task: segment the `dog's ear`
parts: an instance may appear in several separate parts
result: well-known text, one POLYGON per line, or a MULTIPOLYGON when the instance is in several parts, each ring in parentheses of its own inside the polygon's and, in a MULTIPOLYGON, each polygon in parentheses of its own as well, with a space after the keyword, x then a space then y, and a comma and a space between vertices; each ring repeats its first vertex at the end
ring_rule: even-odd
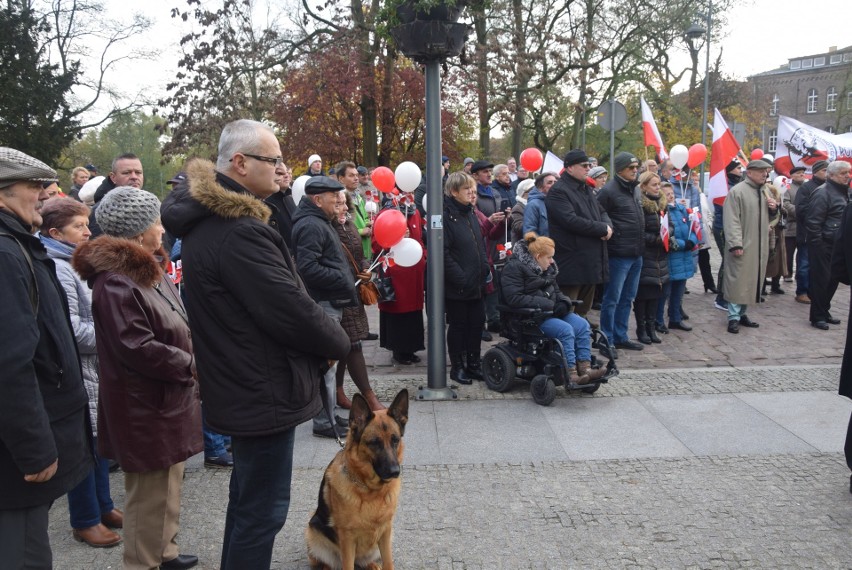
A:
POLYGON ((402 389, 397 395, 388 409, 388 415, 396 421, 400 427, 400 434, 404 436, 404 431, 408 420, 409 402, 409 395, 407 389, 402 389))
POLYGON ((350 431, 348 437, 353 439, 354 442, 358 442, 367 424, 371 421, 374 416, 366 400, 359 392, 353 395, 349 418, 349 427, 350 431))

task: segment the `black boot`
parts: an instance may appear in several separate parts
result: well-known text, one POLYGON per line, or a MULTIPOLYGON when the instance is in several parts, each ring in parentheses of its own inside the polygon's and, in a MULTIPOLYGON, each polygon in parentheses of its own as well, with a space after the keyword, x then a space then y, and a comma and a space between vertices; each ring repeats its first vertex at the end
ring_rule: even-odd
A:
POLYGON ((483 380, 480 352, 467 352, 467 363, 465 368, 465 372, 468 378, 478 380, 483 380))
POLYGON ((652 341, 649 335, 646 321, 637 321, 637 327, 636 332, 638 341, 643 344, 648 345, 652 344, 652 341))
POLYGON ((463 355, 460 353, 450 355, 451 364, 450 379, 460 384, 467 385, 473 384, 471 378, 466 374, 465 369, 463 355))
POLYGON ((652 343, 657 343, 657 344, 661 343, 661 339, 657 335, 656 333, 654 319, 649 319, 645 321, 647 333, 649 338, 652 343))

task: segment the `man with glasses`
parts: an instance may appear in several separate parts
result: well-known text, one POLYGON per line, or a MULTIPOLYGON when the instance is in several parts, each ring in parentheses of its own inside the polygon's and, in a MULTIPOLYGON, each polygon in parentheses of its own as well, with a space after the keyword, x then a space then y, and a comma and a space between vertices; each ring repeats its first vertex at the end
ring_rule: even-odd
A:
POLYGON ((275 537, 283 526, 289 510, 295 428, 323 410, 318 387, 329 360, 340 360, 348 354, 351 343, 342 328, 311 298, 279 231, 268 224, 271 209, 261 201, 278 192, 283 164, 278 139, 268 126, 252 120, 239 120, 225 125, 219 141, 217 165, 197 158, 186 165, 187 179, 178 183, 164 201, 161 210, 163 226, 182 241, 182 254, 189 321, 208 425, 217 432, 231 435, 234 466, 232 470, 220 569, 270 568, 275 537))
MULTIPOLYGON (((630 341, 627 335, 632 303, 637 291, 642 266, 644 247, 644 213, 637 193, 639 160, 629 152, 621 152, 615 156, 613 163, 615 175, 601 190, 597 197, 599 203, 609 216, 615 235, 607 242, 609 273, 609 280, 604 288, 601 306, 601 329, 616 348, 639 351, 644 348, 642 344, 630 341)), ((600 351, 602 355, 617 358, 616 349, 603 347, 600 351)))
POLYGON ((596 200, 592 189, 585 183, 590 167, 589 158, 584 151, 576 149, 568 152, 563 159, 564 170, 548 192, 544 200, 550 237, 555 241, 555 260, 561 269, 558 274, 557 281, 561 291, 570 298, 583 302, 575 308, 578 315, 585 316, 592 307, 596 285, 604 283, 607 279, 608 265, 606 242, 612 235, 611 221, 596 200))

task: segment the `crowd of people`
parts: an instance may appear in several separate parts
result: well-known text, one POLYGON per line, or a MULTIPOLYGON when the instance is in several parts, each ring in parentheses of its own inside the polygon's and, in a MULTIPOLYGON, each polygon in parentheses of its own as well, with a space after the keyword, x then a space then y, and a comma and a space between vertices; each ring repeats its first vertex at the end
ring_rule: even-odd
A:
MULTIPOLYGON (((0 147, 0 282, 5 294, 0 321, 4 350, 0 365, 7 372, 0 404, 0 550, 11 567, 51 567, 47 514, 52 502, 67 492, 73 538, 96 548, 124 544, 124 568, 192 568, 199 560, 177 546, 184 461, 203 450, 207 466, 232 468, 220 568, 269 568, 274 540, 288 517, 295 426, 312 419, 315 436, 340 440, 347 437, 348 421, 337 412, 352 405, 344 385, 346 371, 373 411, 385 408, 371 386, 362 343, 377 339, 399 367, 417 363, 425 347, 423 314, 429 241, 423 201, 425 181, 415 193, 380 193, 371 183, 369 169, 344 160, 325 171, 320 154, 309 156, 304 195, 294 199, 293 172, 284 164, 276 134, 263 123, 239 119, 222 130, 216 163, 194 158, 169 182, 173 187, 163 202, 145 188, 142 162, 132 152, 117 156, 107 176, 91 179, 91 165, 73 169, 70 191, 62 194, 53 168, 14 149, 0 147), (388 262, 372 234, 377 213, 392 209, 404 214, 406 236, 422 245, 421 259, 405 266, 388 262), (379 330, 371 333, 361 286, 378 278, 386 290, 378 302, 379 330), (124 511, 115 507, 109 485, 110 461, 122 468, 125 487, 124 511)), ((612 177, 580 148, 565 153, 561 172, 527 172, 511 157, 501 164, 467 158, 457 172, 443 156, 444 292, 451 380, 464 386, 482 378, 481 347, 501 326, 500 304, 541 309, 541 331, 561 343, 569 382, 582 385, 597 380, 604 372, 592 366, 592 349, 609 358, 664 342, 666 334, 691 332, 685 305, 688 280, 699 271, 716 307, 726 312, 728 333, 757 326, 747 307, 785 292, 782 283, 796 279, 796 301, 810 305, 809 321, 819 331, 841 322, 829 312, 838 283, 852 280, 852 225, 849 202, 850 163, 819 161, 806 181, 804 168, 793 168, 788 187, 770 176, 774 165, 765 159, 727 165, 728 196, 709 203, 693 173, 675 171, 669 161, 641 160, 627 151, 612 157, 612 177), (715 280, 708 259, 713 244, 724 258, 715 280), (592 329, 599 329, 612 343, 592 346, 592 329)), ((846 455, 852 469, 852 419, 846 455)), ((849 378, 840 392, 852 397, 849 378)))

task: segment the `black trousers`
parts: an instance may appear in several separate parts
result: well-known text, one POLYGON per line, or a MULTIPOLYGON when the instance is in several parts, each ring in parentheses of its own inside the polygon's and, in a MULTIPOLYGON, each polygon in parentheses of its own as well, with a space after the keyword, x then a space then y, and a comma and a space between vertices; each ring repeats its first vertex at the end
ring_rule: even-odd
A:
POLYGON ((634 300, 634 314, 638 328, 646 321, 655 319, 660 298, 654 298, 652 299, 638 299, 634 300))
POLYGON ((797 240, 796 236, 785 236, 786 257, 788 272, 792 277, 796 275, 794 268, 795 252, 797 248, 797 240))
POLYGON ((698 253, 698 263, 703 283, 705 289, 715 288, 715 284, 710 263, 710 256, 709 249, 700 249, 698 253))
POLYGON ((851 471, 852 469, 852 415, 850 415, 850 420, 847 432, 844 449, 847 465, 851 471))
POLYGON ((809 271, 809 295, 811 299, 810 312, 810 322, 826 321, 830 314, 831 301, 838 287, 838 280, 831 277, 831 245, 824 241, 808 243, 809 271))
POLYGON ((471 352, 479 353, 481 340, 482 329, 485 322, 485 308, 482 299, 462 300, 455 300, 445 299, 445 305, 446 317, 448 326, 447 331, 447 346, 449 355, 471 352))
POLYGON ((48 535, 48 525, 50 504, 44 504, 28 508, 9 510, 0 510, 0 558, 0 568, 21 568, 47 570, 52 569, 52 555, 48 535))

